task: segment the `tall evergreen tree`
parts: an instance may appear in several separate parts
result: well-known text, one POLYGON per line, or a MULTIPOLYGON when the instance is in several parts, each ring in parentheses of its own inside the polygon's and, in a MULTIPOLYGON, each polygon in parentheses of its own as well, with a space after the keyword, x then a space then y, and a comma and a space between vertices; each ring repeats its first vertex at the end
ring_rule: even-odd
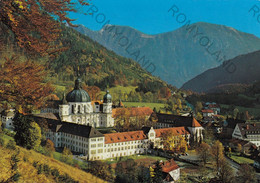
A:
POLYGON ((37 149, 38 145, 39 147, 41 136, 41 131, 39 126, 36 122, 35 123, 31 117, 25 116, 21 114, 17 114, 14 118, 14 130, 16 133, 14 138, 17 145, 19 145, 28 149, 37 149))
POLYGON ((155 167, 153 168, 154 170, 154 177, 152 177, 152 183, 163 183, 163 174, 161 165, 159 161, 158 160, 155 164, 155 167))

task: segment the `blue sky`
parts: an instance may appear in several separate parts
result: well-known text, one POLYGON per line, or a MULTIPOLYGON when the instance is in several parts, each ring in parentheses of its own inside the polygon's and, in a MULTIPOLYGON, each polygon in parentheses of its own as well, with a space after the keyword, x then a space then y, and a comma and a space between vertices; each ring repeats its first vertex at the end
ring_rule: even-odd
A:
POLYGON ((230 26, 241 31, 253 34, 260 37, 260 10, 253 18, 254 11, 248 12, 254 5, 260 9, 260 1, 256 0, 164 0, 160 1, 150 0, 90 0, 91 5, 80 10, 83 12, 91 12, 91 8, 96 11, 93 15, 89 15, 71 14, 71 18, 78 19, 73 23, 82 24, 92 30, 100 30, 104 24, 96 22, 98 17, 100 22, 110 20, 110 24, 119 25, 127 25, 147 34, 156 34, 175 30, 183 25, 183 24, 177 22, 175 17, 172 16, 172 12, 167 11, 175 4, 179 10, 176 15, 182 13, 186 16, 187 20, 191 20, 192 23, 201 22, 206 22, 230 26), (96 7, 92 7, 93 4, 96 7), (259 16, 257 21, 258 14, 259 16))

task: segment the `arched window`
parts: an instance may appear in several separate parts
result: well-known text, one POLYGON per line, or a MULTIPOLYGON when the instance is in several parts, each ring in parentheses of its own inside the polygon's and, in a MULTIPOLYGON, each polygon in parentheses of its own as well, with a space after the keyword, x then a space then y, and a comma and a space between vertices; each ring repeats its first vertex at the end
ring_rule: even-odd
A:
POLYGON ((87 108, 85 104, 84 107, 84 113, 87 113, 87 108))
POLYGON ((80 105, 78 105, 78 113, 82 112, 80 110, 80 105))
POLYGON ((72 107, 72 113, 75 113, 75 109, 74 105, 70 106, 72 107))

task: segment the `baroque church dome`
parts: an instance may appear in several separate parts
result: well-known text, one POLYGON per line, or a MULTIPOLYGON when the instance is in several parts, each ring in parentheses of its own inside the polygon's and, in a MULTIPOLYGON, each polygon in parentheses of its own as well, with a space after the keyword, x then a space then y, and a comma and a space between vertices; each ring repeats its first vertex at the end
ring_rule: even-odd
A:
POLYGON ((80 78, 77 78, 75 81, 75 86, 73 90, 67 94, 66 98, 67 102, 91 102, 89 95, 86 91, 81 88, 81 82, 80 78))

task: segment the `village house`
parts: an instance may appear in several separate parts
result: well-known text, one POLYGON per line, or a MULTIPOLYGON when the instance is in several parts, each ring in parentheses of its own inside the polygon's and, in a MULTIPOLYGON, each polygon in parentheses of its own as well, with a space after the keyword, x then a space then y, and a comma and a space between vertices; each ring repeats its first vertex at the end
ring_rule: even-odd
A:
MULTIPOLYGON (((162 169, 161 170, 163 174, 163 182, 166 183, 173 183, 177 182, 180 178, 180 168, 173 159, 171 159, 165 162, 161 162, 160 165, 162 169)), ((155 167, 155 165, 154 165, 150 167, 150 171, 153 171, 155 167)))
POLYGON ((229 118, 227 119, 221 123, 222 130, 220 134, 220 137, 223 138, 227 139, 231 139, 232 137, 233 132, 238 122, 239 123, 246 123, 244 122, 246 121, 237 119, 229 118))
POLYGON ((213 110, 213 111, 215 115, 220 114, 220 106, 214 102, 210 103, 211 102, 207 102, 206 104, 205 102, 205 106, 204 109, 208 109, 213 110))
POLYGON ((210 109, 203 109, 202 112, 203 117, 213 117, 211 116, 215 115, 214 111, 210 109))
POLYGON ((240 144, 242 148, 241 152, 245 154, 251 154, 251 152, 257 148, 256 145, 248 141, 243 140, 239 139, 231 139, 228 141, 229 147, 230 147, 235 150, 237 150, 238 145, 240 144))
POLYGON ((237 123, 232 135, 232 138, 239 139, 250 142, 254 144, 258 147, 260 146, 260 124, 258 123, 237 123))
POLYGON ((3 110, 0 114, 0 118, 2 122, 2 125, 6 128, 12 130, 14 129, 13 123, 13 119, 15 115, 15 109, 5 109, 7 110, 3 110))
POLYGON ((174 183, 180 179, 180 168, 173 159, 171 159, 167 161, 162 163, 162 171, 164 175, 165 179, 164 177, 164 182, 169 183, 174 183))

